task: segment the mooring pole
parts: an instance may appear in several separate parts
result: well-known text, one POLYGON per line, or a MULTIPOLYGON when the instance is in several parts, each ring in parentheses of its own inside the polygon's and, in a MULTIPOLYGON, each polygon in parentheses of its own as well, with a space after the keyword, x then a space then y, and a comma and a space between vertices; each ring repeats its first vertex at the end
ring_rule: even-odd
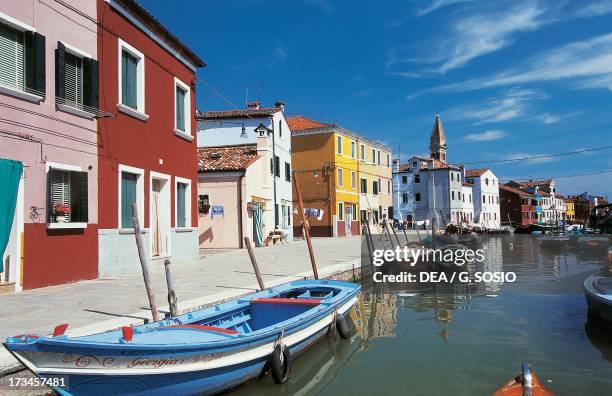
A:
POLYGON ((265 286, 261 276, 255 256, 252 247, 250 240, 248 237, 244 237, 244 241, 250 258, 250 260, 254 269, 257 280, 261 291, 265 290, 265 286))
POLYGON ((402 229, 403 233, 405 237, 406 242, 406 246, 407 246, 409 241, 407 235, 406 231, 406 227, 405 225, 402 229))
POLYGON ((170 267, 171 263, 170 259, 165 259, 164 262, 166 276, 168 292, 168 300, 170 312, 170 317, 174 317, 178 316, 177 307, 177 299, 173 284, 173 280, 170 267))
POLYGON ((365 223, 367 231, 367 235, 370 241, 370 246, 371 244, 373 251, 375 247, 373 238, 372 236, 369 221, 368 223, 367 219, 365 223))
MULTIPOLYGON (((302 198, 301 193, 295 171, 292 171, 293 179, 296 192, 298 199, 299 207, 301 215, 305 238, 307 243, 309 253, 313 272, 314 279, 319 279, 316 263, 312 246, 310 235, 309 225, 307 220, 305 216, 302 198)), ((331 212, 330 215, 331 218, 331 212)))
POLYGON ((362 225, 362 227, 367 246, 371 266, 373 266, 373 258, 374 260, 373 251, 373 247, 370 238, 369 232, 365 225, 362 225))
POLYGON ((436 247, 435 239, 436 235, 436 223, 435 218, 432 218, 431 220, 431 224, 432 242, 432 248, 435 249, 436 247))
POLYGON ((153 321, 158 321, 161 319, 157 309, 157 305, 153 289, 152 288, 145 254, 141 234, 138 216, 137 204, 132 204, 132 220, 138 253, 143 274, 143 277, 152 315, 153 321))
POLYGON ((395 228, 393 224, 391 224, 390 227, 393 232, 394 235, 397 241, 399 247, 400 246, 401 248, 401 243, 397 234, 395 228))

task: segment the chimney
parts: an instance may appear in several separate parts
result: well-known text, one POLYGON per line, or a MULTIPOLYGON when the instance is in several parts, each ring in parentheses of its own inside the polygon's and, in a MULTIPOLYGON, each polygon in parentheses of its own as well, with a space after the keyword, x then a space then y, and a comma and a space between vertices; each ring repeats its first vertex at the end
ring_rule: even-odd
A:
POLYGON ((261 107, 261 102, 259 101, 254 101, 256 102, 251 102, 247 103, 247 109, 260 109, 261 107))
POLYGON ((284 103, 280 101, 276 101, 274 105, 275 105, 275 108, 277 108, 281 110, 282 111, 284 111, 285 105, 284 103))

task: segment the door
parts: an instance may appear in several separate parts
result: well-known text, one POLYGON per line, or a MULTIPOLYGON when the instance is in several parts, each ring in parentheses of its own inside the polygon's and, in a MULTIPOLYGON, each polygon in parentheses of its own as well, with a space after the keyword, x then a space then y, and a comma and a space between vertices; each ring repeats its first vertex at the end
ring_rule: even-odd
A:
POLYGON ((352 215, 352 211, 351 204, 346 204, 345 207, 345 234, 348 236, 352 234, 351 231, 352 215))
POLYGON ((160 256, 161 252, 161 243, 160 220, 160 197, 162 185, 162 181, 158 179, 153 179, 151 201, 152 199, 151 222, 152 252, 152 256, 155 257, 160 256))
POLYGON ((253 218, 253 239, 256 247, 263 246, 263 242, 262 219, 262 208, 260 204, 256 204, 252 212, 253 218))

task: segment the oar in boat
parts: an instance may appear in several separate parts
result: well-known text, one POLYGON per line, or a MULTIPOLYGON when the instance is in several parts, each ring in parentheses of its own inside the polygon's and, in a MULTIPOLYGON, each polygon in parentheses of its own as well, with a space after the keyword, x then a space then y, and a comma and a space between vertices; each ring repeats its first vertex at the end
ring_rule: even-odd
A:
POLYGON ((522 363, 522 372, 516 377, 512 379, 505 384, 494 393, 493 396, 554 396, 554 393, 545 387, 531 370, 530 364, 526 363, 522 363))

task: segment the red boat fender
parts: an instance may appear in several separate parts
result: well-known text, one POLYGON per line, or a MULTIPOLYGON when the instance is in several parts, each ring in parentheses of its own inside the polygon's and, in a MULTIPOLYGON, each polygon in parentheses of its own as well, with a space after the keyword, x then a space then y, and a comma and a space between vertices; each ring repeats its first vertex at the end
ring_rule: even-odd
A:
POLYGON ((313 306, 321 304, 321 299, 293 298, 259 298, 251 300, 251 303, 281 304, 298 305, 311 305, 313 306))
POLYGON ((58 325, 54 328, 53 334, 53 337, 56 337, 64 334, 69 325, 66 323, 58 325))
POLYGON ((122 329, 123 340, 126 342, 131 342, 133 338, 133 328, 129 326, 123 326, 122 329))
POLYGON ((239 333, 235 330, 217 327, 204 325, 190 324, 186 324, 182 325, 173 325, 160 327, 160 329, 189 329, 207 331, 234 335, 239 333))

